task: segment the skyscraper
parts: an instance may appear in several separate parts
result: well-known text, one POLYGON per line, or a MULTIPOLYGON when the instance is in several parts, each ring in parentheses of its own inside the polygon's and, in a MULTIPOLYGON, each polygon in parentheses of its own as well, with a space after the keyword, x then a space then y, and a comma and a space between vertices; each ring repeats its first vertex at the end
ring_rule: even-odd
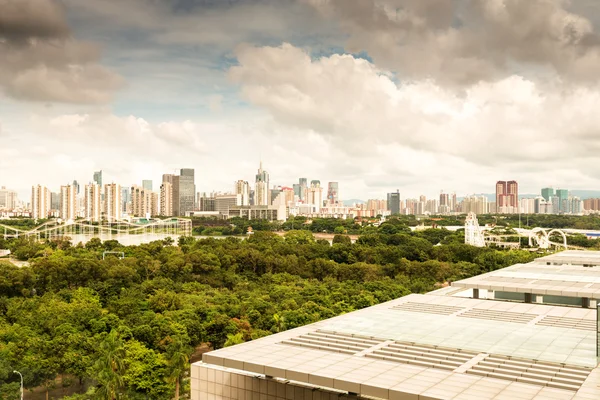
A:
POLYGON ((261 160, 257 175, 256 176, 255 194, 254 201, 255 205, 270 205, 269 175, 267 171, 263 171, 262 162, 261 160))
POLYGON ((400 202, 401 200, 399 190, 395 191, 397 192, 388 193, 387 196, 387 205, 388 209, 392 215, 395 214, 399 214, 400 212, 400 202))
POLYGON ((131 200, 131 192, 129 187, 121 187, 121 196, 122 212, 128 212, 127 205, 131 200))
POLYGON ((150 217, 158 214, 158 194, 150 190, 135 185, 131 187, 132 209, 132 215, 139 217, 150 217))
POLYGON ((109 221, 117 221, 121 219, 122 213, 121 209, 122 205, 121 200, 121 190, 120 185, 113 183, 109 184, 104 184, 104 194, 105 198, 104 203, 104 217, 109 221))
POLYGON ((160 216, 173 216, 173 190, 172 179, 165 180, 163 175, 163 181, 160 188, 160 216))
POLYGON ((74 185, 68 185, 64 186, 61 186, 60 193, 60 217, 64 220, 75 220, 78 213, 77 206, 76 189, 74 185))
POLYGON ((557 189, 556 192, 556 196, 558 199, 558 209, 559 213, 565 213, 569 212, 568 208, 568 203, 569 191, 566 189, 557 189))
POLYGON ((100 186, 102 189, 102 170, 94 172, 93 177, 93 182, 94 182, 100 186))
POLYGON ((329 204, 337 204, 339 200, 339 186, 338 182, 329 182, 328 185, 327 199, 329 204))
POLYGON ((507 194, 508 198, 509 206, 514 208, 513 212, 518 212, 519 204, 518 188, 518 184, 516 181, 512 180, 507 182, 507 194))
POLYGON ((18 200, 17 192, 13 190, 8 189, 3 186, 0 189, 0 209, 4 209, 11 210, 16 209, 18 200))
POLYGON ((178 203, 178 216, 185 216, 187 212, 191 212, 195 210, 195 198, 196 194, 195 179, 194 169, 186 168, 180 169, 180 174, 177 180, 178 203))
POLYGON ((73 180, 73 183, 72 184, 75 188, 75 194, 78 195, 80 194, 80 186, 77 180, 73 180))
POLYGON ((497 212, 501 212, 500 210, 508 205, 506 196, 507 192, 507 182, 505 181, 498 181, 496 184, 496 206, 497 212))
POLYGON ((323 188, 320 187, 320 182, 317 180, 313 180, 310 187, 306 191, 306 198, 305 203, 315 206, 315 212, 320 212, 321 208, 323 205, 323 188))
POLYGON ((93 222, 98 222, 101 218, 101 199, 100 186, 95 183, 91 183, 85 186, 84 201, 85 214, 85 218, 89 219, 93 222))
POLYGON ((542 188, 541 191, 541 195, 545 200, 546 202, 551 201, 551 199, 554 195, 554 189, 552 188, 542 188))
POLYGON ((142 180, 142 185, 143 189, 149 190, 152 191, 153 189, 153 184, 152 180, 142 180))
POLYGON ((50 209, 51 197, 51 193, 46 187, 39 185, 32 187, 31 206, 31 217, 34 219, 44 219, 48 217, 50 209))
POLYGON ((511 180, 513 181, 498 181, 496 184, 496 213, 517 213, 519 210, 518 185, 517 181, 511 180))
POLYGON ((239 180, 235 182, 234 189, 234 193, 237 194, 241 195, 241 204, 239 205, 246 206, 250 205, 250 186, 248 182, 243 180, 239 180))
POLYGON ((304 201, 305 199, 305 193, 308 186, 307 181, 308 183, 307 178, 299 178, 299 183, 298 185, 299 189, 298 196, 300 201, 304 201))

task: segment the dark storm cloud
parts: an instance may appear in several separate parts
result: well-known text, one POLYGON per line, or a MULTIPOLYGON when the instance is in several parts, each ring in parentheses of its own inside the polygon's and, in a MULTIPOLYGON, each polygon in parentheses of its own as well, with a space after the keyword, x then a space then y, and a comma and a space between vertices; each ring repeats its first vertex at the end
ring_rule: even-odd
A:
POLYGON ((113 73, 98 64, 100 54, 98 46, 94 44, 75 40, 71 35, 64 9, 58 2, 51 0, 0 0, 0 89, 7 95, 21 100, 50 101, 73 103, 101 103, 109 100, 113 91, 121 85, 121 79, 113 73))
POLYGON ((23 41, 34 38, 66 38, 69 34, 69 28, 66 23, 63 9, 58 4, 52 3, 46 0, 0 0, 0 38, 10 42, 19 41, 23 41))

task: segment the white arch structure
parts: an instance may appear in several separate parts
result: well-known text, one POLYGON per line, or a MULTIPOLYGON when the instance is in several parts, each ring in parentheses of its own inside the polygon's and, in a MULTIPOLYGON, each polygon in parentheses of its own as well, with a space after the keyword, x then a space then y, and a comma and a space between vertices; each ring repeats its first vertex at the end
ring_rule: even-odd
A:
POLYGON ((506 242, 504 238, 511 237, 527 237, 529 241, 529 246, 533 248, 535 244, 542 249, 547 249, 553 246, 566 249, 570 248, 579 249, 581 248, 567 244, 567 238, 565 232, 559 229, 550 229, 537 227, 529 231, 506 235, 495 235, 486 231, 479 226, 477 218, 475 214, 470 211, 465 221, 465 244, 469 244, 478 247, 484 247, 492 243, 503 246, 516 248, 521 245, 517 242, 506 242), (558 243, 551 240, 551 236, 558 233, 562 238, 562 243, 558 243))
POLYGON ((190 219, 174 218, 143 220, 139 220, 136 222, 124 221, 110 221, 94 222, 89 219, 63 221, 59 219, 54 219, 29 230, 22 229, 0 223, 0 230, 5 238, 34 237, 38 240, 43 239, 52 239, 64 237, 69 237, 73 238, 82 235, 90 237, 97 237, 103 240, 109 240, 130 235, 155 235, 174 236, 191 236, 192 232, 192 223, 190 219))

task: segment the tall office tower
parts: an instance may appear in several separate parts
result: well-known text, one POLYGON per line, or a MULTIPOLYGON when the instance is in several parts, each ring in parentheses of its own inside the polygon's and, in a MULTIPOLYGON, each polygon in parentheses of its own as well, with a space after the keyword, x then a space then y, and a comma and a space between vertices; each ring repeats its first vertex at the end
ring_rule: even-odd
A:
POLYGON ((248 182, 243 180, 239 180, 235 182, 234 193, 237 194, 241 195, 241 204, 242 206, 246 206, 250 205, 250 186, 248 182))
POLYGON ((508 181, 506 185, 507 189, 507 195, 509 204, 508 205, 513 208, 513 212, 518 213, 519 205, 518 184, 517 182, 513 180, 514 181, 508 181))
POLYGON ((439 201, 439 206, 441 207, 450 205, 450 195, 446 193, 441 192, 440 194, 439 201))
POLYGON ((142 180, 142 185, 143 189, 149 190, 152 191, 153 189, 153 184, 152 180, 142 180))
POLYGON ((77 180, 73 180, 73 183, 72 184, 75 188, 75 194, 78 195, 80 194, 80 186, 77 180))
POLYGON ((558 213, 565 213, 569 212, 568 207, 568 200, 569 194, 567 189, 557 189, 556 192, 556 196, 558 199, 558 213))
MULTIPOLYGON (((503 213, 505 209, 508 205, 507 194, 507 181, 498 181, 496 184, 496 213, 503 213)), ((462 210, 463 214, 466 211, 462 210)))
MULTIPOLYGON (((400 212, 400 200, 401 202, 399 190, 395 191, 397 192, 388 193, 387 196, 387 208, 393 216, 394 213, 395 214, 399 214, 400 212)), ((408 203, 407 206, 408 208, 408 203)))
POLYGON ((51 196, 50 209, 53 210, 59 210, 60 208, 60 193, 51 192, 51 196))
POLYGON ((320 182, 316 180, 313 180, 310 187, 306 190, 306 204, 313 205, 315 206, 315 211, 318 213, 323 205, 323 188, 320 187, 320 182))
POLYGON ((78 212, 77 207, 77 202, 76 189, 74 185, 67 185, 61 186, 60 193, 60 217, 64 220, 76 220, 78 212))
POLYGON ((31 215, 33 219, 44 219, 48 217, 50 209, 51 197, 51 193, 46 187, 39 185, 32 187, 31 206, 31 215))
POLYGON ((109 184, 105 184, 104 187, 104 217, 109 221, 117 221, 121 219, 122 214, 121 209, 122 205, 121 198, 121 190, 120 185, 113 183, 109 184))
POLYGON ((131 192, 129 187, 121 187, 121 196, 122 212, 127 213, 128 211, 128 204, 131 200, 131 192))
POLYGON ((94 182, 84 186, 84 198, 85 218, 90 220, 93 222, 99 222, 101 218, 102 211, 101 210, 101 193, 100 186, 94 182))
POLYGON ((299 200, 303 199, 302 198, 302 189, 300 185, 301 184, 293 184, 293 188, 294 194, 298 199, 299 200))
POLYGON ((131 190, 132 204, 132 214, 137 217, 144 217, 148 218, 155 215, 158 215, 158 194, 148 189, 134 185, 133 185, 131 190))
POLYGON ((102 170, 98 171, 95 171, 93 175, 93 182, 97 184, 101 187, 102 187, 102 170))
POLYGON ((160 187, 160 216, 173 216, 173 190, 172 179, 171 182, 167 181, 163 181, 160 187))
POLYGON ((552 188, 542 188, 541 191, 541 195, 545 200, 547 202, 551 201, 551 199, 554 195, 554 189, 552 188))
POLYGON ((298 182, 299 187, 299 191, 298 196, 300 201, 304 201, 306 200, 305 197, 306 190, 308 186, 308 182, 307 178, 299 178, 299 184, 298 182))
POLYGON ((329 182, 328 185, 327 200, 329 204, 337 204, 339 201, 339 183, 337 182, 329 182))
POLYGON ((17 192, 13 190, 8 189, 3 186, 0 189, 0 209, 12 210, 17 208, 18 199, 17 192))
MULTIPOLYGON (((177 209, 178 213, 175 215, 181 216, 185 216, 187 213, 195 210, 195 198, 196 190, 195 186, 194 169, 184 168, 180 170, 180 174, 178 179, 174 179, 174 196, 176 187, 178 198, 178 205, 177 209)), ((175 203, 173 209, 175 210, 175 203)))
POLYGON ((256 178, 254 202, 255 205, 270 205, 271 203, 269 185, 269 176, 268 172, 263 170, 262 163, 261 160, 260 164, 256 178))

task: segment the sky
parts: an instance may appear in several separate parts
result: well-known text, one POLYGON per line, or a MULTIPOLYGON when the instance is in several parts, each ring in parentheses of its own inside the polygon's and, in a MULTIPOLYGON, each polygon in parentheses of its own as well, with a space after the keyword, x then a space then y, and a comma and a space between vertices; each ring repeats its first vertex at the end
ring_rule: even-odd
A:
POLYGON ((593 0, 151 0, 0 0, 0 185, 16 190, 26 201, 33 185, 41 183, 54 191, 75 179, 82 185, 92 180, 94 170, 103 170, 104 181, 129 186, 151 178, 157 190, 162 174, 194 167, 198 192, 231 191, 237 179, 253 181, 261 159, 274 184, 290 186, 300 177, 339 182, 341 199, 385 198, 386 193, 399 189, 403 198, 454 191, 459 195, 494 192, 496 180, 518 180, 521 193, 537 193, 544 186, 578 189, 600 189, 600 170, 597 166, 600 147, 600 3, 593 0))

